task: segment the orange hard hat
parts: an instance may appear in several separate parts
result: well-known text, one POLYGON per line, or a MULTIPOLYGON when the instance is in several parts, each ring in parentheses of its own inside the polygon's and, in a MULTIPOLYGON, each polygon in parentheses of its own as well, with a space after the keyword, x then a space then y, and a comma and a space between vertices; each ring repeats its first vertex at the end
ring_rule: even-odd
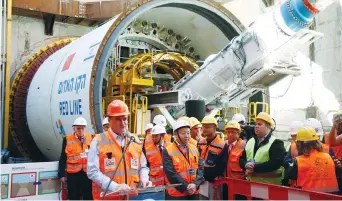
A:
POLYGON ((128 107, 126 103, 120 100, 114 100, 109 104, 107 108, 107 112, 106 116, 122 116, 129 115, 130 113, 128 107))

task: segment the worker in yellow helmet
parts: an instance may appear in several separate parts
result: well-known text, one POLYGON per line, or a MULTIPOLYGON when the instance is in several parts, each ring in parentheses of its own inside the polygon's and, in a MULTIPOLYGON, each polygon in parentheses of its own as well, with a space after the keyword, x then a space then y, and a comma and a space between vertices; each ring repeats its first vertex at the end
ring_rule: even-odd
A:
POLYGON ((321 192, 332 193, 338 191, 338 185, 336 177, 335 169, 335 165, 333 159, 327 154, 322 151, 322 144, 319 140, 319 137, 314 129, 310 127, 303 127, 298 130, 296 142, 298 150, 298 155, 290 166, 289 173, 289 177, 292 181, 292 187, 298 187, 304 190, 308 190, 321 192))
POLYGON ((191 117, 190 120, 191 136, 192 138, 198 142, 202 139, 202 125, 200 121, 196 118, 195 117, 191 117))
POLYGON ((226 144, 216 133, 218 126, 217 120, 211 116, 205 116, 202 121, 203 131, 204 138, 198 143, 198 150, 199 148, 201 158, 204 160, 204 177, 206 181, 205 185, 208 185, 209 199, 213 199, 213 189, 214 189, 211 183, 217 178, 224 176, 224 172, 227 166, 228 156, 228 149, 226 144), (209 183, 206 182, 212 182, 209 183))
MULTIPOLYGON (((191 119, 190 118, 186 116, 183 116, 179 118, 178 117, 177 121, 180 120, 184 120, 191 128, 191 119)), ((189 140, 189 143, 194 145, 197 146, 197 141, 191 137, 189 140)))
POLYGON ((274 128, 274 124, 273 120, 269 114, 265 112, 261 112, 256 116, 255 134, 256 136, 250 139, 247 143, 244 151, 240 159, 240 165, 245 171, 248 180, 260 182, 280 185, 282 181, 284 169, 283 170, 282 164, 284 159, 285 153, 284 143, 272 135, 274 128))

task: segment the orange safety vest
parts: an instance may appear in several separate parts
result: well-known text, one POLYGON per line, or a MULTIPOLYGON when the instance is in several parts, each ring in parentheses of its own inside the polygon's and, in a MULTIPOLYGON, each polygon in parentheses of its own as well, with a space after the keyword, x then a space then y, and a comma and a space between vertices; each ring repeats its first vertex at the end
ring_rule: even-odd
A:
POLYGON ((217 135, 213 141, 208 145, 207 146, 207 142, 206 138, 201 139, 201 140, 198 144, 198 146, 200 151, 200 155, 202 159, 207 160, 208 155, 209 151, 213 151, 216 155, 219 155, 223 149, 225 145, 225 142, 217 135))
MULTIPOLYGON (((165 174, 163 170, 162 152, 161 154, 159 148, 159 147, 154 144, 147 146, 146 149, 146 157, 150 165, 150 174, 149 172, 150 179, 155 186, 165 185, 165 174)), ((170 144, 169 142, 165 142, 164 147, 164 148, 170 144)))
MULTIPOLYGON (((295 141, 294 143, 293 141, 291 144, 291 157, 294 158, 297 156, 298 156, 298 151, 296 145, 295 141)), ((321 146, 322 144, 322 152, 329 154, 330 154, 329 147, 330 146, 326 146, 328 145, 322 143, 321 146)))
POLYGON ((189 143, 195 145, 197 148, 197 141, 195 139, 191 138, 189 139, 189 143))
MULTIPOLYGON (((98 142, 99 158, 99 168, 102 173, 110 178, 111 178, 118 163, 122 155, 124 148, 122 148, 112 134, 108 131, 101 134, 97 134, 95 137, 98 142)), ((128 148, 122 161, 121 162, 113 179, 113 181, 119 184, 124 184, 124 183, 133 188, 137 187, 140 181, 139 175, 140 163, 140 159, 142 154, 142 150, 141 146, 135 143, 131 143, 128 148)), ((102 191, 101 186, 100 186, 94 182, 92 184, 92 192, 94 200, 101 200, 100 194, 102 191)), ((125 147, 128 142, 129 138, 125 138, 125 147)))
MULTIPOLYGON (((145 151, 147 147, 153 144, 154 144, 152 139, 152 135, 150 134, 149 134, 145 136, 145 140, 143 145, 145 149, 145 151)), ((165 142, 171 142, 172 135, 168 134, 165 134, 164 137, 165 142)))
MULTIPOLYGON (((186 183, 190 184, 194 182, 196 178, 196 174, 199 166, 199 153, 197 147, 189 143, 188 144, 188 153, 187 155, 183 155, 183 154, 178 147, 176 143, 170 143, 166 148, 167 151, 172 161, 173 165, 174 168, 177 174, 182 177, 186 183)), ((186 196, 187 196, 187 190, 183 193, 179 192, 176 188, 167 188, 167 194, 173 197, 186 196)), ((169 185, 171 184, 166 177, 166 184, 169 185)), ((200 190, 198 190, 193 194, 198 194, 200 190)), ((173 175, 169 175, 170 177, 173 175)))
MULTIPOLYGON (((242 154, 245 148, 246 144, 245 140, 239 139, 238 140, 234 146, 233 146, 229 152, 229 148, 228 151, 228 156, 229 154, 228 163, 226 170, 225 176, 232 178, 239 179, 244 179, 244 173, 239 164, 239 161, 242 154)), ((228 141, 227 144, 228 146, 228 141)))
POLYGON ((84 138, 83 145, 81 145, 81 141, 76 137, 74 133, 67 136, 66 137, 66 143, 65 152, 67 160, 66 161, 66 172, 69 173, 76 173, 82 170, 82 168, 84 172, 87 172, 87 154, 91 144, 92 138, 91 134, 84 134, 84 138))
MULTIPOLYGON (((342 159, 342 145, 338 146, 336 146, 332 147, 332 149, 337 159, 342 159)), ((326 133, 324 136, 325 140, 325 144, 329 146, 330 145, 329 142, 329 133, 326 133)), ((337 133, 335 130, 335 135, 337 138, 337 133)))
POLYGON ((335 165, 331 157, 327 154, 322 152, 318 152, 317 150, 311 150, 309 156, 304 156, 304 155, 296 157, 297 162, 298 166, 298 175, 296 185, 300 187, 304 190, 308 190, 322 192, 336 192, 339 190, 335 171, 335 165))

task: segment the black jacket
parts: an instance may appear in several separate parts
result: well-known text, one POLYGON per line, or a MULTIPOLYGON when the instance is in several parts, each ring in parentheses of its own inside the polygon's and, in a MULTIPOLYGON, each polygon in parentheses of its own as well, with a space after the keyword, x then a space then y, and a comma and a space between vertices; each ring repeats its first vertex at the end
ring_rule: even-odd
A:
MULTIPOLYGON (((280 139, 275 139, 275 140, 272 144, 269 150, 269 161, 262 163, 255 164, 254 171, 254 172, 259 173, 265 173, 274 171, 278 169, 282 166, 286 152, 285 150, 283 141, 279 140, 280 139)), ((254 156, 259 148, 262 146, 267 144, 272 134, 270 133, 259 145, 257 137, 254 137, 255 141, 254 152, 254 156)), ((242 169, 245 170, 245 164, 248 162, 246 158, 246 151, 244 150, 239 162, 242 169)))
MULTIPOLYGON (((228 147, 225 143, 225 145, 221 151, 220 154, 212 156, 212 158, 210 159, 215 165, 215 167, 205 167, 204 170, 204 177, 206 181, 213 182, 215 178, 220 176, 224 176, 224 172, 227 167, 228 159, 228 147)), ((207 145, 211 143, 215 138, 209 142, 207 142, 207 145)), ((200 152, 200 153, 204 150, 199 150, 200 152)), ((219 147, 214 147, 217 148, 219 147)))
POLYGON ((58 174, 58 178, 60 178, 65 177, 66 173, 65 171, 66 169, 66 155, 65 151, 66 145, 66 139, 65 137, 63 138, 62 149, 59 161, 58 174))
MULTIPOLYGON (((183 185, 175 187, 178 191, 182 193, 187 191, 187 186, 189 185, 175 170, 173 165, 172 160, 168 153, 166 149, 163 149, 163 166, 165 174, 171 184, 177 184, 181 183, 183 185)), ((203 172, 203 167, 204 161, 201 159, 199 159, 199 166, 196 174, 196 178, 194 182, 193 183, 197 186, 197 190, 204 181, 203 172)))

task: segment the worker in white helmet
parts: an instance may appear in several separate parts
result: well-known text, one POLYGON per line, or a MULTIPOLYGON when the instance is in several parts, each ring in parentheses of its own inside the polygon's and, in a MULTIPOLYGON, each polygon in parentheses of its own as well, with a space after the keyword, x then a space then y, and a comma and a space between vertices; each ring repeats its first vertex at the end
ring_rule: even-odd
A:
POLYGON ((190 130, 190 126, 187 121, 181 120, 177 120, 173 126, 174 132, 174 136, 176 137, 176 141, 167 146, 163 151, 163 166, 165 174, 167 179, 165 184, 182 184, 173 188, 168 188, 166 191, 166 200, 198 200, 199 194, 199 187, 204 180, 203 173, 203 167, 204 161, 200 157, 197 147, 189 142, 191 137, 190 130))
POLYGON ((61 155, 59 161, 59 165, 58 176, 62 182, 67 182, 69 200, 80 200, 82 196, 83 200, 92 200, 92 184, 91 180, 87 176, 87 157, 90 146, 92 139, 91 134, 84 132, 87 125, 86 120, 82 117, 78 117, 73 124, 73 133, 68 135, 63 139, 61 155))
POLYGON ((148 165, 147 165, 150 169, 150 174, 149 172, 150 179, 152 182, 154 186, 161 186, 165 185, 165 175, 163 170, 162 159, 162 153, 165 148, 171 142, 167 142, 163 139, 166 133, 166 128, 161 125, 155 125, 152 129, 152 130, 151 134, 153 143, 147 146, 146 149, 146 156, 148 163, 148 165))
POLYGON ((102 122, 103 130, 106 131, 109 129, 109 124, 108 117, 104 118, 102 122))
POLYGON ((162 115, 156 115, 153 120, 153 124, 156 125, 161 125, 165 127, 167 126, 166 118, 162 115))
POLYGON ((152 139, 150 135, 153 127, 153 124, 152 123, 148 123, 148 125, 147 123, 145 127, 144 131, 145 129, 145 134, 143 143, 143 147, 146 147, 145 144, 149 144, 148 145, 152 143, 152 139))

